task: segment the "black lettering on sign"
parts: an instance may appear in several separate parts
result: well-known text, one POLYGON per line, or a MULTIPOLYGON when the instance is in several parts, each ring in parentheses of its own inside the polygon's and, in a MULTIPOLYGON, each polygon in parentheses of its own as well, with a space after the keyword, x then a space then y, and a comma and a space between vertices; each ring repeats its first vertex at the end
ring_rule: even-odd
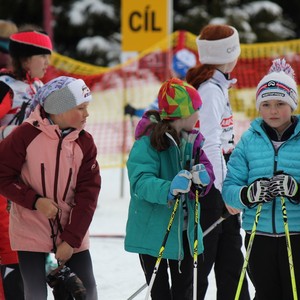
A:
POLYGON ((150 6, 147 5, 144 10, 144 14, 138 11, 133 11, 129 16, 129 28, 133 31, 142 31, 140 30, 149 31, 161 31, 162 29, 157 23, 156 13, 155 11, 150 9, 150 6))

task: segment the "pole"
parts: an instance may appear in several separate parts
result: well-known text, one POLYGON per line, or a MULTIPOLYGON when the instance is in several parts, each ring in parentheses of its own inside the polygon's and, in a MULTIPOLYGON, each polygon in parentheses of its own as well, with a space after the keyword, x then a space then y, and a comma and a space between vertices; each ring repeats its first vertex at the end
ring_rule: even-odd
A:
POLYGON ((155 264, 151 279, 149 285, 148 290, 146 295, 145 300, 149 299, 151 290, 155 280, 158 270, 163 254, 168 237, 177 211, 179 205, 180 199, 180 194, 179 194, 176 199, 174 206, 167 228, 161 247, 155 264))
POLYGON ((294 264, 293 260, 291 244, 289 231, 287 214, 285 202, 285 198, 281 196, 282 213, 286 240, 287 248, 288 259, 290 268, 291 284, 292 284, 293 298, 294 300, 298 300, 297 287, 295 277, 294 268, 294 264))
POLYGON ((193 300, 197 300, 197 280, 198 260, 198 234, 199 214, 199 208, 198 210, 199 204, 199 192, 196 188, 195 201, 194 228, 194 239, 193 258, 193 264, 194 268, 193 279, 193 300))
MULTIPOLYGON (((217 220, 208 228, 203 232, 203 238, 207 235, 215 228, 226 219, 230 216, 232 215, 226 210, 226 212, 217 220)), ((142 286, 128 298, 127 299, 127 300, 131 300, 133 299, 147 287, 147 283, 146 283, 142 286)))
POLYGON ((49 36, 52 42, 54 40, 52 25, 52 0, 43 0, 43 27, 49 36))
POLYGON ((248 264, 249 259, 253 244, 260 215, 262 207, 262 203, 259 203, 256 213, 255 218, 252 229, 245 257, 244 262, 240 276, 237 289, 234 300, 239 300, 240 295, 246 271, 248 264))

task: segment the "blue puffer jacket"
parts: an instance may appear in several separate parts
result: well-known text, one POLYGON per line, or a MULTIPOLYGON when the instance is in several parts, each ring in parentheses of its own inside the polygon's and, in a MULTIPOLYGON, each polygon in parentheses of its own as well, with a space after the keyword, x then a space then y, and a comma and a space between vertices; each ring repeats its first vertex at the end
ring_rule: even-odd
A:
MULTIPOLYGON (((271 178, 275 172, 281 170, 295 178, 297 182, 300 182, 300 127, 299 116, 297 116, 297 124, 294 132, 290 138, 281 145, 276 152, 271 141, 261 126, 262 119, 258 118, 253 121, 250 127, 242 136, 231 156, 227 166, 228 170, 226 178, 223 185, 222 195, 225 202, 229 205, 243 210, 242 219, 242 228, 247 231, 251 231, 253 224, 256 211, 255 207, 250 209, 244 206, 240 200, 240 191, 244 186, 248 186, 257 179, 263 177, 271 178)), ((283 219, 282 215, 281 200, 279 196, 271 202, 263 204, 257 229, 257 233, 263 233, 275 235, 284 233, 283 219)), ((300 205, 293 204, 286 199, 286 206, 289 228, 290 232, 300 232, 300 205)))
MULTIPOLYGON (((188 138, 184 144, 184 155, 182 155, 180 150, 173 140, 171 146, 165 151, 157 151, 151 145, 149 136, 144 136, 135 142, 129 156, 127 163, 131 197, 126 228, 125 246, 125 250, 131 252, 150 255, 156 257, 160 249, 170 218, 173 208, 168 206, 167 199, 171 182, 175 175, 184 168, 186 162, 181 158, 184 157, 192 160, 194 151, 194 145, 204 138, 198 131, 187 135, 188 138)), ((182 236, 184 220, 184 213, 182 205, 181 200, 175 217, 169 235, 164 252, 163 257, 169 259, 182 260, 184 255, 182 244, 182 236)), ((192 254, 194 235, 194 199, 187 199, 188 219, 188 236, 192 254)), ((200 156, 200 163, 204 164, 211 178, 211 182, 207 190, 209 190, 214 180, 212 166, 203 151, 201 149, 200 156)), ((203 253, 202 231, 199 225, 198 232, 198 253, 203 253)), ((190 192, 189 197, 193 196, 190 192)))

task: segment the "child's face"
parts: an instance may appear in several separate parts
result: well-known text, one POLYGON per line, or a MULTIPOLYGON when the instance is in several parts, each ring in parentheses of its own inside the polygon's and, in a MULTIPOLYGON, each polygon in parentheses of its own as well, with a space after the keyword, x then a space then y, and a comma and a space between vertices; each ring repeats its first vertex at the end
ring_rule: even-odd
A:
POLYGON ((230 63, 229 62, 227 67, 228 69, 226 73, 231 73, 234 69, 238 61, 238 57, 237 59, 230 63))
POLYGON ((193 113, 193 114, 186 118, 182 119, 180 119, 181 123, 180 129, 182 130, 189 131, 193 130, 194 127, 199 118, 199 114, 197 110, 196 112, 193 113))
POLYGON ((285 130, 287 126, 291 123, 292 110, 290 105, 285 102, 277 100, 269 100, 267 101, 263 101, 260 105, 259 110, 262 117, 265 122, 271 127, 275 129, 279 132, 281 132, 285 130))
POLYGON ((23 64, 24 69, 28 71, 32 79, 33 78, 43 78, 49 65, 50 59, 50 55, 48 54, 44 54, 42 55, 34 55, 26 59, 23 64))
POLYGON ((87 117, 89 116, 88 109, 88 101, 77 106, 70 110, 66 111, 66 112, 55 116, 55 120, 53 120, 60 128, 61 129, 74 128, 79 130, 83 129, 86 123, 87 117))

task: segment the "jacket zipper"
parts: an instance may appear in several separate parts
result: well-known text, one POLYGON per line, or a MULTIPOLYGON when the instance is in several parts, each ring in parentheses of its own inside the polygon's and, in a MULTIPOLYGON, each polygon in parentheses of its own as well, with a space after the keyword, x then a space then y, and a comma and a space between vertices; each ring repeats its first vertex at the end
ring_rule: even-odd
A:
POLYGON ((71 169, 70 167, 69 172, 68 178, 65 190, 63 195, 63 199, 61 199, 65 202, 68 190, 69 190, 69 188, 71 180, 72 172, 72 167, 71 169))
MULTIPOLYGON (((272 142, 272 140, 268 137, 269 140, 274 150, 274 168, 273 173, 275 174, 277 170, 278 158, 278 154, 279 150, 286 142, 285 140, 276 150, 272 142)), ((272 203, 272 222, 273 234, 276 233, 275 219, 276 203, 274 200, 272 203)), ((297 133, 296 137, 298 135, 297 133)), ((292 140, 294 138, 293 136, 292 140)))
POLYGON ((57 131, 57 135, 59 136, 59 142, 57 147, 56 164, 55 169, 54 186, 54 192, 53 198, 56 203, 58 203, 57 191, 58 189, 58 181, 59 169, 60 157, 61 147, 63 139, 63 138, 57 131))
POLYGON ((46 197, 46 190, 45 175, 45 166, 43 162, 41 165, 41 172, 42 186, 43 196, 46 197))

